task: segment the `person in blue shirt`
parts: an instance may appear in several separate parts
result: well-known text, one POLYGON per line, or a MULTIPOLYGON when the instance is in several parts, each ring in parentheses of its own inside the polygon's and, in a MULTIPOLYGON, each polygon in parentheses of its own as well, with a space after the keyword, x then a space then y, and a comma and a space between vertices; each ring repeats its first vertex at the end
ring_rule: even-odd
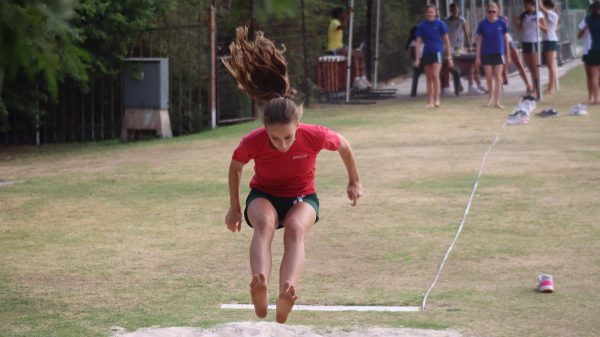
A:
POLYGON ((499 6, 492 2, 487 5, 487 17, 480 21, 477 29, 476 52, 476 56, 475 65, 477 70, 482 64, 485 72, 489 96, 487 104, 489 106, 493 105, 498 108, 503 109, 500 100, 500 94, 502 82, 502 73, 505 65, 510 64, 510 51, 508 43, 508 29, 505 21, 499 19, 499 6))
POLYGON ((415 33, 416 37, 416 42, 414 67, 417 68, 422 64, 425 70, 427 82, 427 103, 426 108, 440 107, 440 72, 443 61, 442 55, 445 48, 447 55, 447 60, 449 68, 453 68, 452 53, 448 36, 448 29, 444 22, 437 18, 437 8, 433 5, 427 5, 425 8, 425 19, 420 22, 415 33), (421 54, 421 46, 424 47, 421 54))

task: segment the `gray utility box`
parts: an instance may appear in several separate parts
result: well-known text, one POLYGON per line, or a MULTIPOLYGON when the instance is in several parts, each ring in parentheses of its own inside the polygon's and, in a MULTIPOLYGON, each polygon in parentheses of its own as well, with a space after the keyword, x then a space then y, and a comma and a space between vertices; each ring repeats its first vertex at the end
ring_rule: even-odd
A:
POLYGON ((124 106, 125 110, 123 121, 121 136, 121 140, 125 141, 130 138, 130 133, 139 130, 155 130, 157 135, 162 138, 168 138, 172 137, 169 114, 169 85, 168 58, 129 58, 124 60, 123 69, 124 106))

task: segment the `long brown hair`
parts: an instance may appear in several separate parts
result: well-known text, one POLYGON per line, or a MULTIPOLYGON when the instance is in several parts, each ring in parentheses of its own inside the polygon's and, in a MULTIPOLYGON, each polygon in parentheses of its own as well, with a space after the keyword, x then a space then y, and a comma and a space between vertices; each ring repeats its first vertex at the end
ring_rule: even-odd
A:
POLYGON ((302 114, 302 106, 297 106, 292 99, 296 91, 290 86, 287 69, 287 63, 283 54, 286 49, 278 49, 271 40, 267 39, 262 31, 256 31, 254 42, 248 41, 248 27, 238 27, 236 31, 237 39, 230 44, 231 59, 222 59, 223 63, 238 83, 238 88, 251 98, 257 100, 261 107, 262 120, 265 125, 278 124, 288 124, 294 122, 298 122, 302 114))

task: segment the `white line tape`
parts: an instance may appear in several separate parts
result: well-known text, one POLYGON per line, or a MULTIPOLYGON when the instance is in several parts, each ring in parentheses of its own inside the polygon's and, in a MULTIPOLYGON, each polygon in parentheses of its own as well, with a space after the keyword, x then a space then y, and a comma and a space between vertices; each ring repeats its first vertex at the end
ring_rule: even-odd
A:
MULTIPOLYGON (((373 312, 417 312, 421 309, 416 306, 335 306, 313 305, 295 305, 293 308, 294 311, 322 311, 337 312, 344 311, 373 312)), ((219 307, 222 309, 231 309, 254 310, 254 306, 250 304, 223 304, 219 307)), ((267 309, 275 310, 275 305, 269 305, 267 309)))
POLYGON ((483 157, 480 167, 480 169, 475 182, 470 196, 462 219, 454 238, 445 255, 440 265, 436 275, 431 285, 425 293, 423 299, 421 309, 424 310, 426 309, 427 300, 430 293, 435 286, 439 278, 447 260, 462 230, 471 207, 471 205, 477 189, 481 175, 482 175, 485 163, 490 152, 493 147, 497 142, 499 140, 502 130, 506 125, 506 121, 493 141, 489 146, 483 157))

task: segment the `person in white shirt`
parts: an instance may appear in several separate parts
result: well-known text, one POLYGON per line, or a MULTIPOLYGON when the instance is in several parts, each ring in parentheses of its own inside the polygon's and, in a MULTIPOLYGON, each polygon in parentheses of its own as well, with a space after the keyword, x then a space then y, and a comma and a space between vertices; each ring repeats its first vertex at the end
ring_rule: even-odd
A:
POLYGON ((547 29, 543 36, 542 47, 543 55, 549 74, 549 81, 545 93, 552 94, 558 90, 557 83, 557 62, 556 57, 558 49, 558 38, 556 32, 559 19, 559 15, 555 11, 555 5, 553 0, 544 0, 540 7, 539 7, 544 16, 546 23, 547 29))
POLYGON ((541 36, 538 32, 538 28, 542 30, 542 32, 546 32, 546 24, 543 14, 535 11, 535 0, 524 0, 524 7, 525 11, 518 17, 517 17, 515 22, 517 30, 521 32, 521 40, 524 59, 532 78, 532 83, 539 98, 538 88, 539 78, 538 48, 537 44, 538 40, 538 33, 541 36))

